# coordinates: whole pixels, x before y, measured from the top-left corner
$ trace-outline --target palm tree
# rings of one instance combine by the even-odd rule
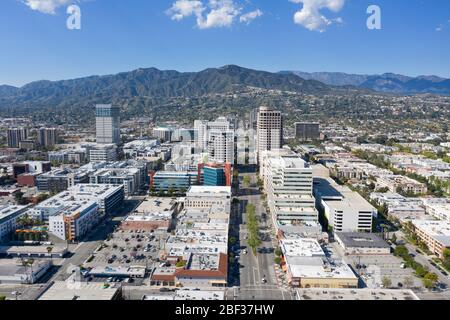
[[[47,251],[50,256],[51,261],[52,263],[52,257],[51,252],[52,254],[53,247],[50,247],[50,246],[46,248]]]
[[[21,263],[25,268],[26,274],[28,274],[28,280],[27,278],[28,283],[32,283],[33,268],[32,267],[35,261],[33,258],[31,258],[24,260],[22,257],[21,259]],[[30,270],[31,267],[31,273],[27,272]]]

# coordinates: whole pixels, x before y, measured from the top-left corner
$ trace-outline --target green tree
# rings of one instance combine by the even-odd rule
[[[429,280],[435,283],[438,281],[438,275],[435,273],[428,272],[424,277],[424,278]]]
[[[408,255],[408,250],[405,246],[401,245],[400,245],[396,247],[394,251],[394,255],[401,257],[404,257]]]
[[[385,275],[382,279],[382,284],[384,288],[390,288],[392,286],[392,282],[390,278],[386,276]]]
[[[434,287],[435,285],[435,283],[429,279],[424,278],[423,280],[422,280],[425,287],[425,288],[430,289]]]
[[[404,279],[404,284],[406,288],[412,288],[414,285],[414,281],[412,277],[409,276]]]
[[[274,258],[274,262],[278,265],[281,265],[282,260],[280,260],[282,259],[278,256]]]
[[[398,243],[397,242],[397,238],[395,233],[394,232],[391,238],[391,242],[394,244]]]
[[[0,296],[0,301],[5,301],[6,300],[6,296],[2,296],[4,295]]]
[[[450,257],[450,249],[448,248],[447,248],[443,251],[443,255],[445,259],[449,259]]]
[[[280,248],[276,248],[274,252],[277,257],[280,257],[282,254],[282,250]]]
[[[422,278],[427,274],[427,270],[421,265],[419,263],[415,269],[416,275]]]
[[[245,187],[249,187],[251,182],[250,179],[250,177],[248,176],[244,176],[243,181],[244,188]]]

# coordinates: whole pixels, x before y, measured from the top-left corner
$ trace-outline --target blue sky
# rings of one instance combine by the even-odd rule
[[[450,1],[446,0],[196,0],[179,0],[183,2],[196,1],[191,11],[181,11],[174,7],[175,0],[0,0],[0,84],[22,85],[28,82],[44,79],[54,80],[67,79],[97,74],[109,74],[144,67],[153,67],[183,71],[198,71],[206,68],[232,64],[263,70],[337,71],[366,74],[392,72],[410,75],[433,74],[450,78]],[[382,30],[368,30],[366,8],[372,4],[380,5],[382,16]],[[81,9],[81,30],[68,30],[66,8],[72,3],[77,3]],[[62,4],[53,8],[52,4]]]

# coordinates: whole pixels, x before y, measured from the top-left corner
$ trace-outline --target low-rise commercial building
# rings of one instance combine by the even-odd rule
[[[301,288],[358,288],[358,279],[349,266],[341,261],[332,260],[326,256],[318,241],[314,239],[300,238],[302,239],[288,240],[284,239],[280,241],[280,246],[283,256],[283,269],[286,273],[288,282],[292,287]]]
[[[336,240],[343,249],[346,256],[347,255],[386,255],[390,254],[391,250],[390,245],[377,235],[369,233],[358,233],[336,232],[334,235]]]
[[[55,300],[59,301],[64,300],[71,300],[69,301],[80,300],[82,301],[87,300],[118,300],[121,296],[121,291],[119,287],[115,286],[107,286],[103,283],[91,282],[71,282],[72,280],[66,281],[55,281],[51,287],[40,296],[38,300]]]
[[[231,208],[231,195],[232,197],[231,187],[192,186],[187,192],[184,205],[186,209],[204,209],[213,207],[217,207],[224,208],[226,213],[230,214]]]
[[[179,204],[176,200],[169,198],[157,198],[151,197],[143,201],[135,211],[125,218],[120,227],[123,230],[140,230],[149,231],[161,228],[162,229],[169,231],[173,225],[174,215],[179,211]]]
[[[2,259],[0,262],[0,284],[33,284],[39,280],[50,268],[52,264],[50,260],[34,260],[32,267],[28,267],[24,265],[20,259]]]

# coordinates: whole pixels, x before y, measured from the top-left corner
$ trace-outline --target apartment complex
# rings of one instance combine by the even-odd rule
[[[79,239],[89,231],[100,221],[100,217],[98,209],[98,204],[94,201],[85,200],[79,201],[69,199],[64,201],[64,206],[60,214],[49,217],[49,231],[57,237],[63,240],[74,241]]]
[[[20,144],[20,142],[27,139],[28,137],[28,129],[24,128],[9,128],[7,131],[7,141],[8,147],[13,148],[19,148]]]
[[[38,144],[44,147],[49,147],[53,146],[57,144],[57,129],[55,128],[40,128],[38,132]]]
[[[412,223],[415,229],[415,233],[422,242],[426,244],[429,250],[442,259],[444,258],[444,251],[446,248],[450,248],[450,222],[446,221],[438,220],[413,220]]]
[[[395,192],[402,191],[402,192],[416,195],[425,194],[427,193],[427,186],[424,184],[412,179],[405,176],[397,175],[387,175],[380,177],[377,181],[377,186],[380,188],[387,187],[391,192]]]
[[[0,241],[7,240],[11,233],[15,231],[17,226],[17,219],[24,214],[27,210],[29,206],[6,205],[2,205],[0,208]]]
[[[103,185],[79,184],[73,186],[42,202],[27,212],[30,216],[43,221],[48,221],[53,216],[59,215],[64,212],[67,203],[72,202],[73,205],[84,202],[88,203],[94,201],[97,205],[97,210],[100,218],[101,216],[113,214],[122,204],[124,199],[124,187],[120,185]]]

